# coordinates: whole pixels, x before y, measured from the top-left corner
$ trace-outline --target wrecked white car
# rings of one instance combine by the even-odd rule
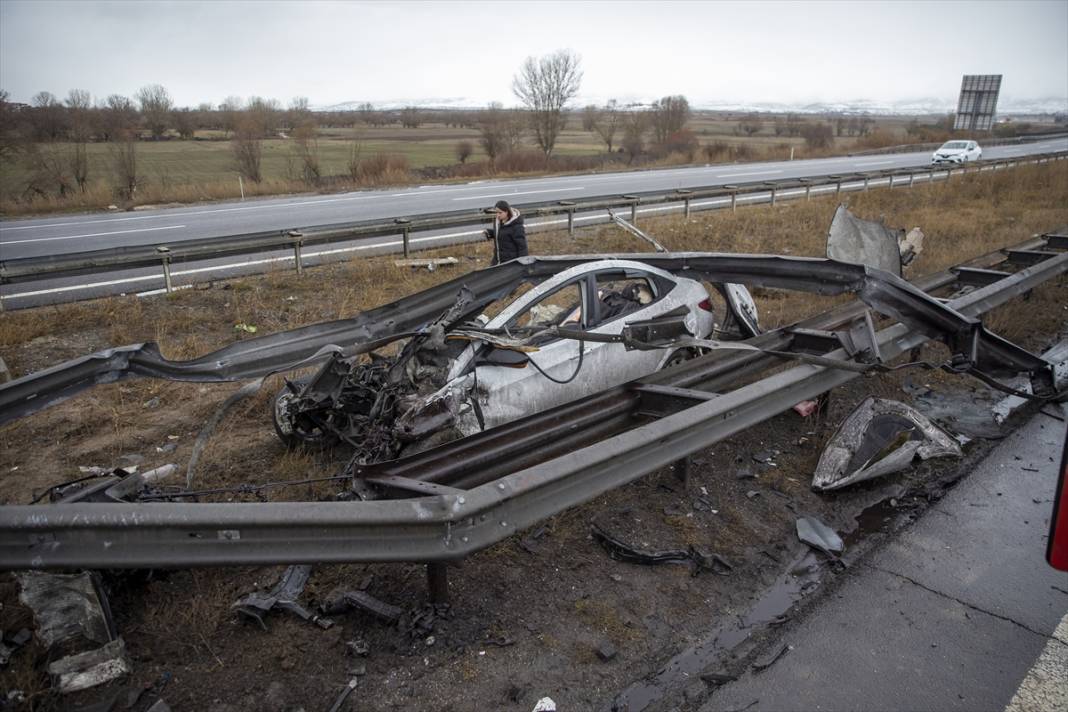
[[[625,382],[696,355],[694,349],[642,349],[618,340],[597,340],[648,324],[640,338],[656,340],[659,329],[671,323],[674,333],[707,339],[717,327],[708,290],[699,282],[632,260],[606,259],[573,266],[536,285],[522,284],[513,293],[470,321],[462,322],[466,307],[462,296],[452,310],[406,344],[399,354],[389,359],[375,354],[353,363],[336,357],[307,382],[289,383],[276,397],[272,415],[277,433],[288,446],[319,445],[342,441],[356,447],[358,457],[368,463],[419,450],[533,414]],[[756,313],[745,289],[731,284],[730,303],[742,305],[742,313],[750,316],[739,335],[752,336]]]

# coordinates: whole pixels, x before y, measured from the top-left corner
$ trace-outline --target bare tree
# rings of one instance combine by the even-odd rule
[[[175,109],[172,114],[172,122],[181,139],[185,140],[192,139],[195,134],[196,118],[194,113],[190,108],[185,108]]]
[[[805,138],[806,144],[809,148],[817,149],[828,147],[834,143],[834,132],[830,124],[819,122],[817,123],[805,124],[801,131],[801,135]]]
[[[281,117],[281,109],[277,100],[254,96],[249,98],[245,111],[252,119],[252,126],[260,128],[260,138],[276,135]]]
[[[595,132],[598,123],[600,119],[600,109],[596,106],[591,104],[584,107],[582,111],[582,127],[584,131],[591,132]]]
[[[141,112],[146,125],[154,139],[159,139],[164,135],[169,127],[173,102],[169,93],[162,85],[154,84],[145,86],[138,90],[136,97],[140,105]]]
[[[102,119],[103,131],[107,141],[119,140],[124,133],[132,133],[136,131],[138,120],[137,110],[130,98],[120,95],[114,94],[107,97]]]
[[[623,119],[623,130],[622,147],[627,154],[629,163],[633,163],[637,156],[641,154],[644,149],[644,134],[650,122],[648,112],[640,111],[632,111]]]
[[[540,58],[528,57],[513,80],[512,90],[526,108],[537,144],[542,150],[548,160],[565,123],[564,110],[569,102],[578,92],[582,77],[579,56],[569,50],[560,50]]]
[[[479,141],[490,162],[491,167],[495,164],[496,158],[506,152],[507,131],[506,127],[507,117],[501,105],[497,103],[491,103],[488,108],[482,113],[478,122],[478,129],[480,136]]]
[[[469,140],[462,140],[456,144],[455,151],[457,159],[463,165],[469,157],[474,153],[474,145]]]
[[[20,149],[19,115],[21,106],[9,101],[9,95],[7,91],[0,89],[0,160],[11,159]]]
[[[349,176],[353,183],[358,183],[361,173],[361,161],[363,145],[362,140],[363,130],[357,127],[353,131],[353,137],[348,160],[346,166]]]
[[[239,115],[243,107],[243,98],[231,95],[227,97],[221,102],[219,106],[224,134],[227,136],[233,132],[238,121]]]
[[[262,179],[261,169],[262,139],[265,132],[261,114],[250,112],[245,112],[239,116],[235,125],[233,138],[231,143],[237,171],[243,176],[254,183],[259,183]]]
[[[309,116],[293,130],[293,137],[297,155],[302,165],[302,179],[310,185],[318,186],[322,179],[320,158],[317,134],[317,126],[314,120]]]
[[[129,200],[133,198],[138,184],[137,159],[137,132],[132,128],[124,128],[112,137],[113,141],[109,148],[111,159],[112,167],[117,179],[119,192],[125,199]]]
[[[404,128],[418,128],[422,121],[418,107],[410,106],[404,108],[400,113],[400,117],[401,123]]]
[[[752,112],[743,117],[738,123],[737,128],[742,132],[751,137],[762,130],[764,126],[764,121],[758,113]]]
[[[34,95],[31,101],[33,108],[31,116],[33,121],[34,137],[36,141],[54,141],[60,138],[64,130],[64,115],[62,106],[53,94],[45,90]]]
[[[683,129],[690,116],[690,109],[687,98],[681,95],[663,97],[652,105],[651,120],[656,143],[663,144],[669,136]]]
[[[613,149],[614,139],[622,119],[622,115],[616,100],[610,100],[606,106],[602,109],[598,110],[596,120],[594,126],[594,131],[606,145],[607,152],[611,153]]]
[[[92,135],[92,99],[90,93],[84,90],[72,89],[69,93],[66,102],[72,144],[69,155],[69,165],[74,178],[83,193],[86,188],[89,168],[87,152],[87,145]]]
[[[295,97],[291,100],[286,117],[286,122],[290,130],[294,130],[306,122],[312,119],[312,113],[310,107],[310,103],[308,97]]]

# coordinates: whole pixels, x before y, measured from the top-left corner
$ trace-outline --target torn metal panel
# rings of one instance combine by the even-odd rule
[[[130,674],[132,670],[122,638],[118,638],[101,647],[93,650],[66,657],[49,664],[48,671],[56,681],[55,685],[61,694],[73,693],[107,683]]]
[[[900,277],[902,265],[901,249],[899,245],[906,231],[888,228],[881,222],[871,221],[858,218],[851,213],[845,204],[840,204],[835,212],[827,236],[827,254],[829,258],[849,263],[867,265],[890,273]]]
[[[298,603],[297,599],[303,591],[312,569],[311,565],[295,565],[287,568],[279,581],[268,593],[254,592],[243,597],[233,604],[238,613],[253,619],[266,631],[265,616],[275,608],[293,613],[306,621],[314,623],[325,630],[333,626],[333,621],[312,613]]]
[[[55,574],[30,571],[22,573],[17,576],[20,586],[19,600],[33,611],[38,637],[48,649],[71,642],[76,645],[95,644],[105,644],[115,639],[115,631],[107,601],[100,587],[98,577],[88,572],[73,574]]]
[[[798,538],[803,542],[816,549],[834,558],[845,549],[844,542],[836,532],[818,519],[811,517],[802,517],[796,520],[796,529]]]
[[[924,460],[936,457],[962,457],[962,452],[956,440],[916,410],[900,402],[870,397],[862,402],[841,424],[824,449],[814,474],[812,484],[813,489],[824,491],[834,490],[863,481],[880,477],[908,468],[916,456]]]

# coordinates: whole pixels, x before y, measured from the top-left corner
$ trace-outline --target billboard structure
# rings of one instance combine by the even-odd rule
[[[1001,85],[1002,75],[964,75],[963,77],[954,126],[955,130],[985,131],[993,128],[997,101]]]

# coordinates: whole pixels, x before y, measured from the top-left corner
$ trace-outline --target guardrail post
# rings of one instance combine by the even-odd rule
[[[293,230],[286,232],[289,237],[295,238],[293,243],[295,266],[296,271],[299,276],[303,273],[302,252],[303,233]]]
[[[840,195],[842,188],[843,176],[837,176],[833,175],[828,177],[830,180],[835,181],[836,188],[835,189],[835,193],[836,197]]]
[[[397,224],[402,226],[402,233],[403,255],[406,260],[410,255],[410,224],[411,220],[406,218],[398,218],[393,221]]]
[[[948,184],[952,174],[952,169],[951,167],[947,167],[946,174],[946,180]]]
[[[731,208],[732,212],[736,212],[737,204],[737,194],[738,186],[734,185],[724,185],[723,188],[729,192],[731,199]]]
[[[429,599],[432,604],[438,604],[447,603],[449,598],[448,591],[448,582],[446,564],[442,562],[432,562],[426,564],[428,588]]]
[[[636,225],[637,213],[637,207],[639,199],[638,196],[630,195],[624,195],[621,197],[629,201],[630,201],[631,211],[631,216],[630,221],[632,225]]]
[[[894,173],[889,173],[888,176],[888,189],[893,189],[894,185]]]
[[[863,176],[864,181],[863,182],[863,192],[868,192],[869,188],[870,175],[866,173]]]
[[[908,187],[911,188],[914,186],[915,173],[914,172],[910,172],[909,174],[909,178]]]
[[[691,213],[690,202],[690,194],[693,192],[690,190],[684,189],[680,189],[676,191],[679,194],[683,195],[684,201],[684,218],[689,218]]]
[[[170,294],[173,290],[172,280],[170,268],[170,263],[171,257],[169,248],[165,246],[159,246],[155,249],[161,256],[165,282],[165,291]]]
[[[798,180],[804,185],[805,189],[805,201],[808,202],[810,201],[811,191],[811,180],[806,178],[802,178]]]
[[[764,183],[764,185],[770,188],[770,204],[773,208],[776,204],[777,192],[777,184],[773,182],[769,181]]]
[[[569,237],[574,235],[574,214],[575,212],[573,207],[576,203],[573,201],[559,201],[558,204],[569,208],[567,212],[567,228]]]

